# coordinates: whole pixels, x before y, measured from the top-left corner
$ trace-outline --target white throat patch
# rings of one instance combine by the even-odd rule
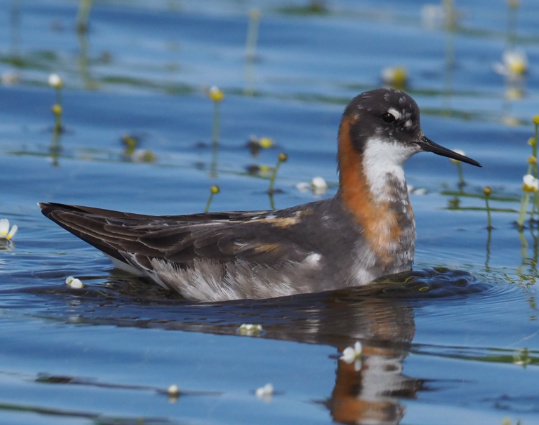
[[[395,179],[406,188],[406,183],[403,168],[404,164],[411,156],[420,151],[419,147],[407,145],[393,141],[387,141],[377,138],[371,138],[367,140],[363,153],[363,169],[372,194],[378,201],[392,201],[387,186],[387,180],[389,176]]]

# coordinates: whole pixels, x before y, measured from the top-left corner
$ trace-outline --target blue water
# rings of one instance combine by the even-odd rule
[[[522,2],[511,25],[506,1],[456,1],[456,27],[446,27],[439,20],[427,25],[420,16],[425,2],[334,1],[325,3],[325,10],[311,11],[308,1],[98,1],[91,8],[88,33],[75,32],[77,1],[59,0],[0,0],[0,161],[2,180],[1,217],[20,227],[12,242],[0,245],[0,424],[135,424],[369,423],[376,424],[539,424],[539,332],[537,298],[537,222],[528,222],[520,234],[516,222],[534,127],[530,119],[539,112],[539,38],[537,2]],[[422,127],[428,137],[450,148],[461,149],[484,165],[481,169],[462,164],[466,185],[460,188],[457,166],[445,158],[421,153],[405,166],[417,223],[416,269],[407,284],[398,279],[364,288],[283,299],[212,304],[191,303],[115,269],[103,255],[41,216],[37,201],[52,201],[152,214],[179,214],[203,211],[212,183],[222,190],[212,201],[211,211],[269,209],[268,176],[281,150],[290,157],[279,169],[274,202],[278,209],[334,195],[336,188],[336,132],[344,105],[359,92],[382,85],[381,70],[388,66],[405,66],[410,77],[406,89],[422,108]],[[530,71],[516,83],[495,72],[493,67],[512,44],[526,52]],[[218,157],[211,150],[213,107],[206,91],[215,84],[223,90]],[[62,75],[63,133],[53,134],[55,93],[46,82],[51,72]],[[247,14],[256,7],[261,14],[255,58],[246,61]],[[343,349],[359,340],[364,344],[361,368],[338,360]],[[295,185],[321,175],[330,186],[322,196],[298,190]],[[122,136],[137,138],[137,149],[151,151],[154,160],[146,163],[125,152]],[[272,138],[276,146],[252,155],[246,145],[249,136]],[[488,232],[483,186],[492,186],[493,230]],[[262,333],[240,336],[240,324],[262,324]],[[64,279],[72,274],[87,284],[82,290],[68,289]],[[254,393],[268,382],[276,389],[272,397],[260,399]],[[172,383],[181,389],[177,398],[165,394]],[[521,90],[518,98],[507,97],[508,88]]]

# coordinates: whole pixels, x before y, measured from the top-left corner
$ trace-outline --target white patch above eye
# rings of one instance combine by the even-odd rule
[[[401,118],[402,114],[394,108],[389,108],[387,112],[394,116],[396,120],[399,120]]]

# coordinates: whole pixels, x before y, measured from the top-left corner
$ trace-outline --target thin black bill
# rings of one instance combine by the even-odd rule
[[[453,151],[442,146],[436,143],[429,139],[424,135],[419,143],[419,144],[423,151],[427,151],[443,156],[447,157],[479,167],[482,167],[482,165],[476,161],[466,156]]]

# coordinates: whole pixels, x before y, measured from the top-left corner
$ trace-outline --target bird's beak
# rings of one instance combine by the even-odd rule
[[[466,156],[453,151],[442,146],[434,142],[423,135],[418,143],[421,149],[424,151],[432,152],[436,154],[454,159],[460,161],[468,163],[475,166],[482,167],[482,165],[476,161]]]

